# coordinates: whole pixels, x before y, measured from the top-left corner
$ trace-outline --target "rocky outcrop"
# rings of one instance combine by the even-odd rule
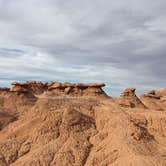
[[[27,82],[23,83],[15,82],[12,83],[13,87],[12,87],[11,91],[16,92],[30,92],[34,94],[34,95],[38,95],[41,94],[48,89],[48,87],[47,83],[32,81],[31,82]]]
[[[141,108],[145,108],[145,106],[137,96],[136,97],[135,90],[137,89],[133,88],[126,88],[123,93],[120,94],[120,98],[118,100],[119,105],[123,107],[128,107],[135,108],[133,107]]]
[[[165,89],[157,90],[153,90],[145,94],[141,95],[141,99],[144,104],[149,108],[157,110],[162,111],[166,110],[166,87]]]
[[[46,93],[52,92],[52,94],[61,95],[75,95],[79,96],[86,95],[106,95],[104,91],[102,89],[105,85],[106,84],[101,84],[91,83],[87,84],[77,83],[70,83],[64,82],[66,83],[54,82],[43,83],[41,82],[37,82],[33,81],[35,82],[28,82],[24,83],[14,82],[12,84],[13,86],[11,90],[13,92],[18,92],[23,93],[30,92],[34,94],[35,95],[39,95],[43,93],[44,92],[48,92]]]
[[[84,96],[89,97],[108,97],[104,91],[103,92],[102,87],[106,85],[104,84],[98,84],[94,83],[84,84],[78,83],[74,83],[46,82],[47,83],[42,82],[41,82],[32,81],[23,83],[19,82],[13,82],[12,84],[12,88],[0,88],[0,106],[5,108],[8,109],[12,110],[12,112],[24,112],[31,108],[39,98],[56,97],[80,97]]]
[[[6,109],[8,109],[12,112],[16,113],[24,110],[24,111],[31,108],[34,104],[36,102],[37,98],[32,92],[33,91],[29,91],[29,90],[26,83],[19,83],[15,82],[11,84],[14,86],[10,89],[11,88],[0,88],[0,107],[2,107]]]
[[[39,82],[32,81],[34,82],[28,82],[24,83],[14,82],[12,84],[13,86],[11,90],[12,92],[27,93],[27,92],[32,93],[35,95],[39,95],[43,93],[44,93],[47,95],[54,95],[59,96],[63,95],[76,96],[107,96],[105,92],[101,89],[106,85],[104,84],[91,83],[87,84],[77,83],[72,83],[64,82],[66,83],[54,82],[49,82],[45,83]]]
[[[107,96],[105,92],[101,88],[105,86],[105,84],[101,84],[91,83],[87,84],[75,83],[74,84],[70,83],[64,83],[54,82],[51,84],[49,84],[47,94],[61,95],[78,96],[105,96],[105,97]]]

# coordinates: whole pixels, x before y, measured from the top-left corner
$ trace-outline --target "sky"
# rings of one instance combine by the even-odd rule
[[[107,85],[105,89],[108,94],[114,96],[118,96],[126,87],[136,87],[138,95],[139,94],[155,89],[166,87],[166,0],[160,0],[155,1],[149,0],[72,0],[68,1],[60,0],[0,0],[0,86],[9,86],[12,81],[25,81],[29,80],[46,81],[79,82],[103,82]]]

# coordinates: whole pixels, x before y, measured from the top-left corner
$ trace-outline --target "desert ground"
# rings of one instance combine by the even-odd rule
[[[145,94],[142,94],[139,98],[135,93],[135,88],[126,88],[117,99],[107,95],[102,88],[105,84],[90,83],[88,84],[77,83],[39,82],[32,81],[23,83],[16,82],[12,83],[12,88],[0,88],[0,166],[166,166],[166,89],[155,90]]]

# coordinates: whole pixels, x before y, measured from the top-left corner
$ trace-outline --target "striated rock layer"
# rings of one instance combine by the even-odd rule
[[[142,95],[141,98],[137,97],[134,88],[128,88],[116,99],[108,96],[102,89],[105,84],[85,84],[77,83],[77,84],[53,82],[49,83],[35,82],[18,83],[14,82],[12,88],[0,88],[0,166],[124,166],[166,166],[166,115],[165,98],[166,96],[165,89],[155,91]]]

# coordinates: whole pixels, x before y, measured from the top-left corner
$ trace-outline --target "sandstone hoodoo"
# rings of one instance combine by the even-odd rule
[[[141,101],[136,95],[135,92],[136,89],[134,88],[126,88],[123,93],[120,94],[120,98],[118,100],[119,105],[121,105],[123,107],[129,107],[133,108],[136,107],[141,108],[145,108],[145,106]]]

